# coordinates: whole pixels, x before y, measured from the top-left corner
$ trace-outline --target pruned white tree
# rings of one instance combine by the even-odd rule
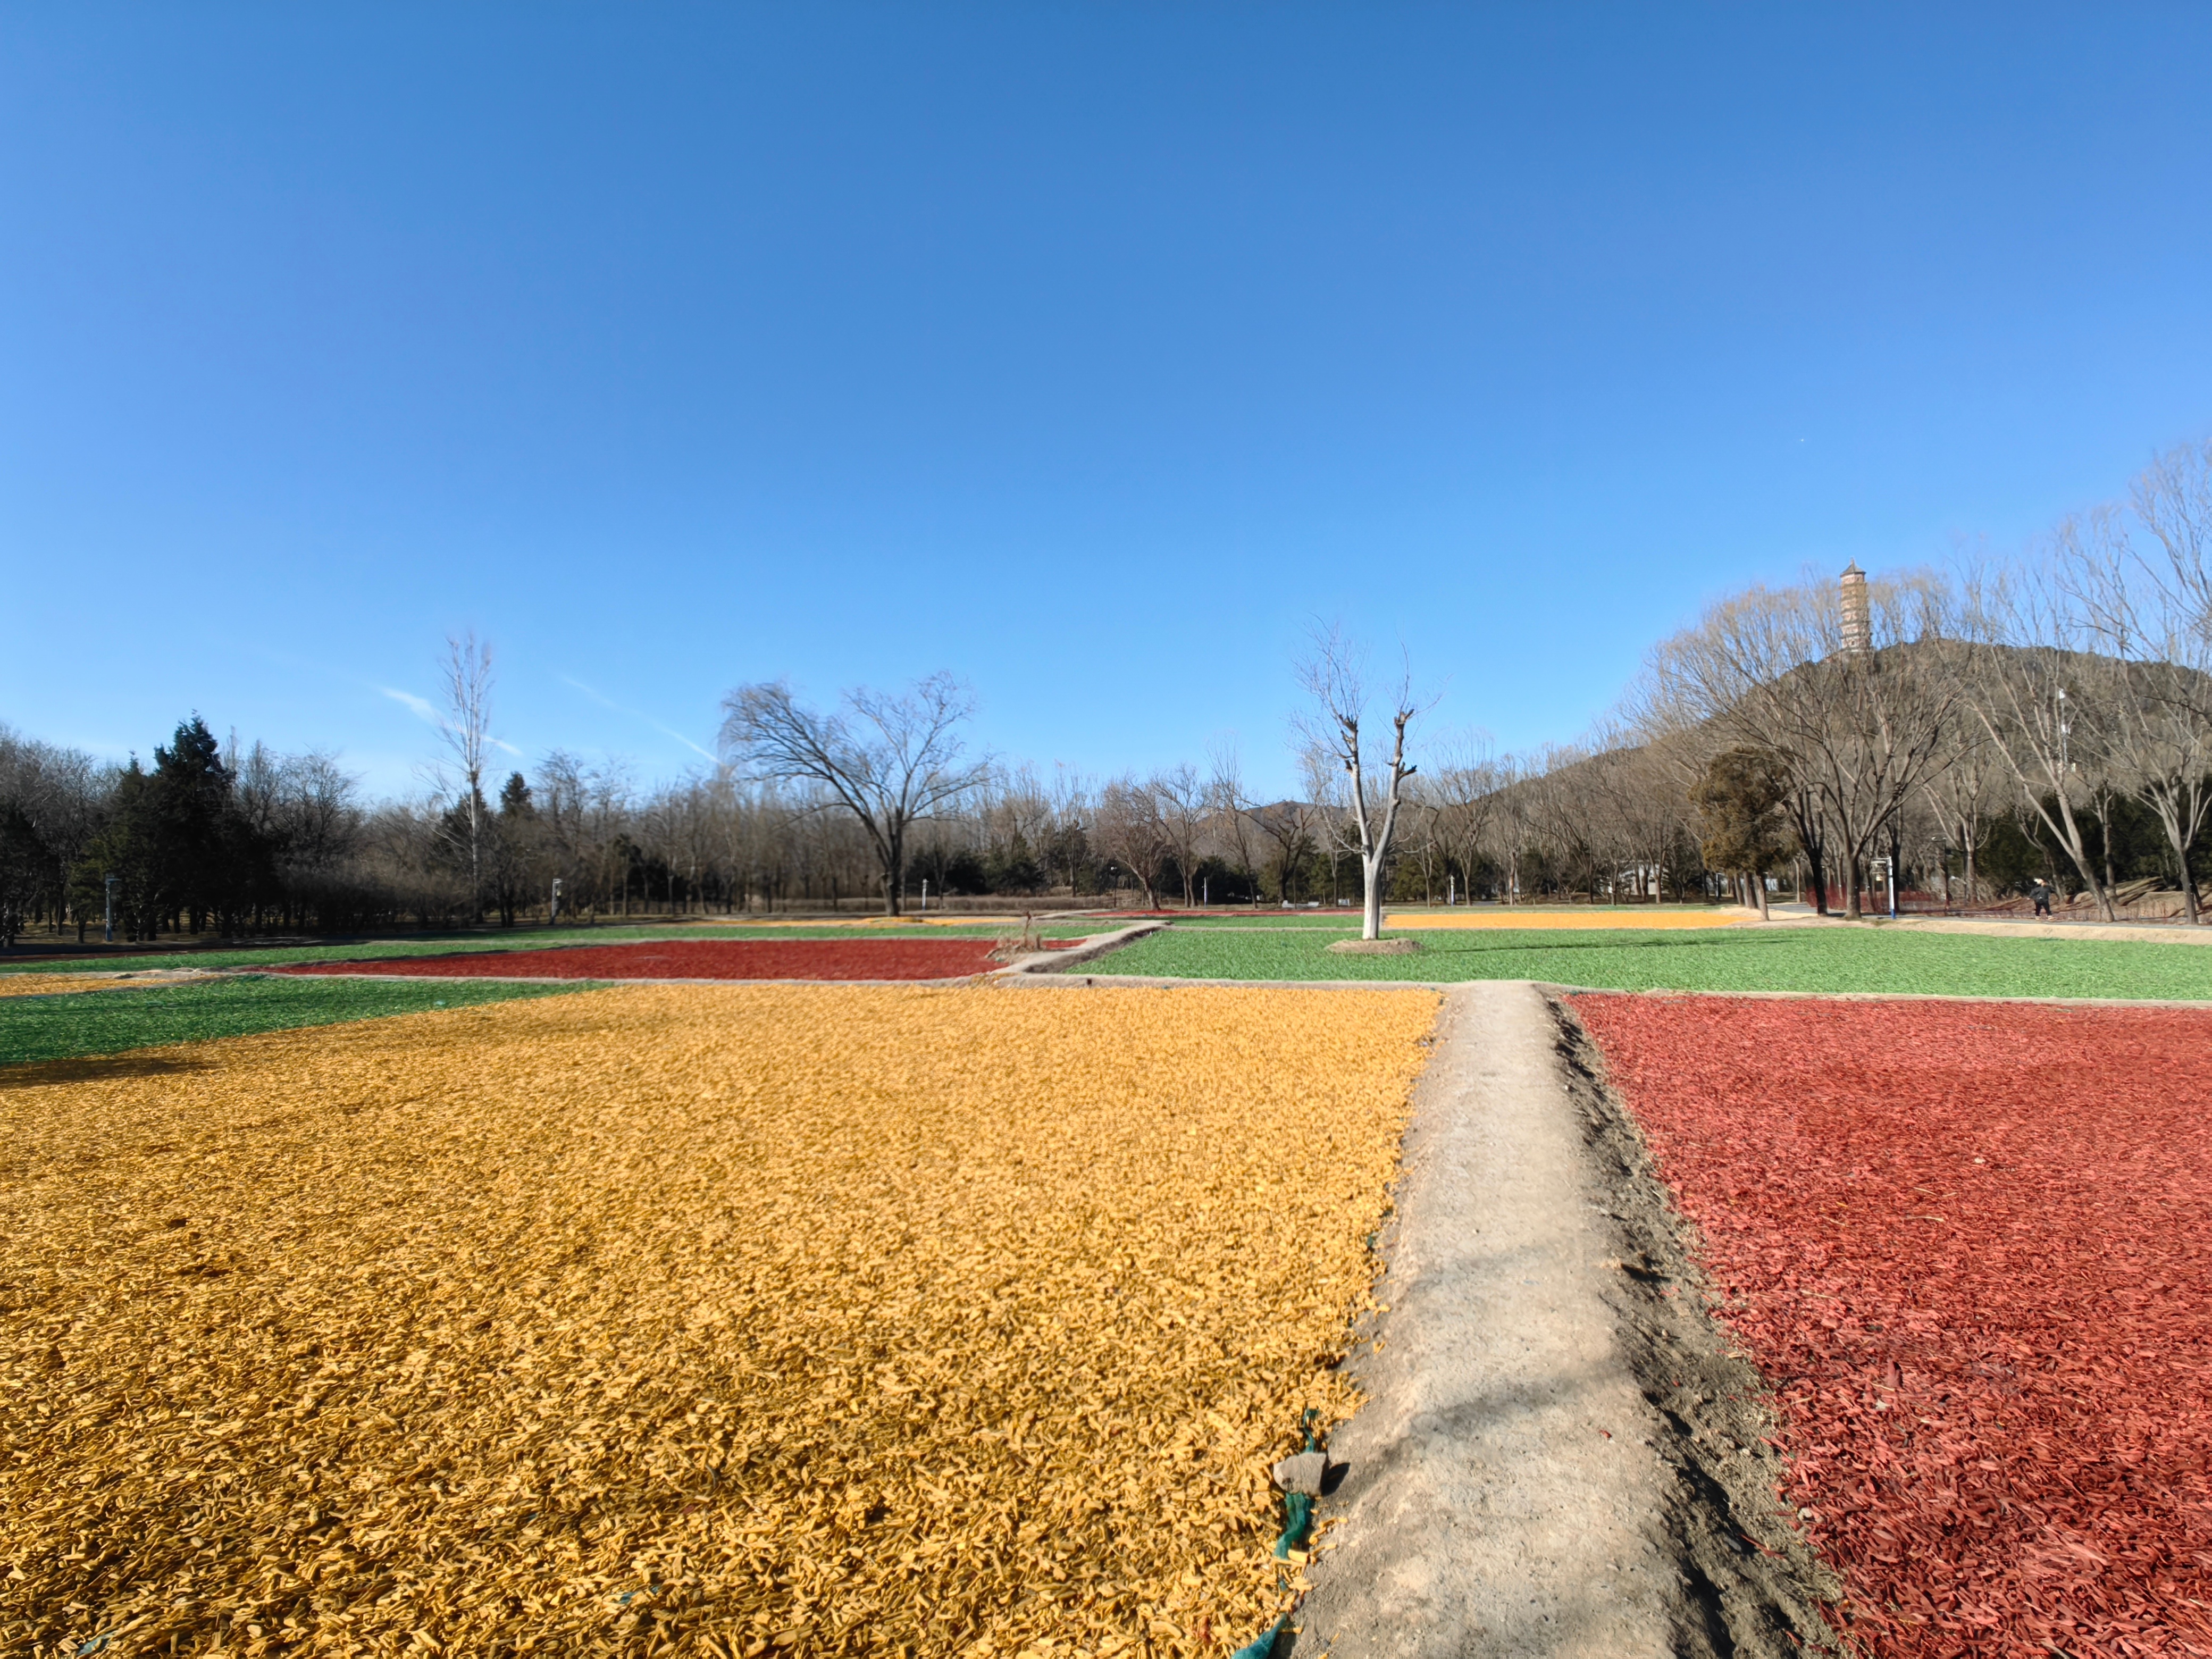
[[[726,758],[755,781],[812,783],[825,792],[825,803],[842,808],[860,826],[880,866],[886,915],[900,915],[909,836],[914,827],[977,789],[989,777],[990,761],[966,759],[960,728],[975,713],[974,695],[950,673],[927,676],[902,695],[858,688],[844,694],[842,712],[816,711],[796,702],[787,682],[757,683],[732,690],[725,700],[721,742]]]
[[[458,773],[465,819],[472,921],[480,911],[483,886],[482,864],[486,806],[481,788],[492,738],[489,732],[494,659],[490,642],[479,641],[471,629],[459,638],[448,637],[447,653],[440,664],[444,708],[437,728]]]
[[[1339,821],[1344,843],[1359,855],[1364,883],[1362,939],[1379,939],[1389,856],[1406,797],[1405,782],[1418,769],[1407,757],[1411,724],[1433,705],[1416,702],[1408,666],[1392,693],[1389,761],[1383,763],[1362,730],[1370,700],[1363,654],[1337,628],[1315,630],[1309,652],[1298,665],[1299,679],[1315,704],[1296,724],[1308,748],[1342,771]]]

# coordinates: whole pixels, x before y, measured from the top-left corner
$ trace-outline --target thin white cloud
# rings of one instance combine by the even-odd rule
[[[381,694],[404,705],[425,722],[442,731],[446,724],[434,704],[425,698],[390,687],[377,687]],[[488,740],[495,747],[519,759],[523,757],[523,750],[502,739],[491,736]]]
[[[648,715],[615,702],[591,686],[570,676],[561,675],[562,681],[608,709],[641,721],[663,735],[682,744],[711,763],[719,763],[719,757],[689,738]]]
[[[378,687],[379,690],[385,696],[405,706],[419,718],[434,726],[441,725],[440,718],[434,707],[428,700],[404,691],[387,687]]]

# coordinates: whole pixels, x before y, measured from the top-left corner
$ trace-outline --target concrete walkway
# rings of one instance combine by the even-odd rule
[[[1344,1516],[1310,1572],[1316,1587],[1301,1608],[1296,1652],[1405,1656],[1537,1655],[1614,1659],[1675,1655],[1704,1617],[1691,1605],[1668,1535],[1668,1507],[1675,1477],[1654,1446],[1666,1430],[1632,1373],[1606,1294],[1620,1277],[1613,1218],[1559,1054],[1558,1029],[1539,991],[1524,982],[1475,982],[1449,992],[1434,1056],[1418,1091],[1388,1255],[1380,1343],[1352,1363],[1370,1401],[1334,1436],[1330,1453],[1348,1472],[1322,1513]]]

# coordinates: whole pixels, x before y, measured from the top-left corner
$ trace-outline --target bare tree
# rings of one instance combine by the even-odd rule
[[[1246,795],[1239,752],[1234,742],[1224,740],[1210,749],[1211,775],[1208,782],[1210,835],[1225,851],[1251,888],[1255,906],[1258,902],[1260,840],[1263,833],[1255,817],[1255,805]]]
[[[1947,757],[1943,736],[1960,714],[1966,684],[1960,673],[1951,595],[1942,581],[1924,574],[1868,583],[1871,638],[1861,647],[1846,645],[1839,598],[1833,586],[1814,583],[1781,591],[1756,587],[1711,607],[1696,626],[1661,644],[1652,654],[1638,714],[1642,722],[1719,747],[1752,746],[1779,756],[1802,802],[1791,817],[1821,815],[1832,823],[1847,889],[1847,915],[1860,917],[1863,861],[1907,801],[1939,772]],[[1805,834],[1799,840],[1809,860],[1820,860],[1824,849]]]
[[[1472,731],[1458,734],[1443,745],[1443,761],[1431,769],[1426,780],[1438,834],[1449,860],[1456,863],[1468,897],[1472,900],[1475,864],[1497,810],[1502,778],[1487,733]]]
[[[1087,854],[1093,814],[1091,789],[1085,777],[1062,763],[1056,764],[1048,800],[1051,823],[1050,860],[1056,868],[1066,868],[1071,900],[1076,896],[1079,873]]]
[[[2003,764],[1978,721],[1965,719],[1954,722],[1943,738],[1948,753],[1942,769],[1923,788],[1923,799],[1941,829],[1942,838],[1960,848],[1966,904],[1970,907],[1980,901],[1977,861],[1988,824],[1995,812],[1997,775]],[[1949,902],[1949,871],[1946,860],[1943,873],[1947,906]]]
[[[861,827],[880,864],[885,914],[900,915],[909,835],[915,823],[930,818],[980,786],[989,775],[988,760],[966,761],[959,729],[975,711],[972,694],[948,672],[921,678],[903,696],[862,689],[845,693],[842,713],[823,713],[798,704],[784,682],[757,684],[733,690],[724,701],[723,747],[753,778],[817,785]]]
[[[1161,834],[1178,870],[1187,908],[1196,903],[1196,869],[1206,827],[1209,801],[1206,781],[1192,764],[1184,763],[1153,775],[1146,787],[1155,800],[1155,811]]]
[[[1362,727],[1369,700],[1361,653],[1335,629],[1314,633],[1310,651],[1300,665],[1300,681],[1316,707],[1299,725],[1310,750],[1325,756],[1343,772],[1340,829],[1346,844],[1358,853],[1364,881],[1362,939],[1379,939],[1387,866],[1405,796],[1405,782],[1417,769],[1406,757],[1408,728],[1427,707],[1414,702],[1409,669],[1401,676],[1391,698],[1390,744],[1387,767],[1372,748],[1364,748]]]
[[[2212,442],[2172,451],[2136,478],[2132,493],[2136,516],[2158,544],[2158,557],[2147,557],[2129,541],[2087,544],[2080,574],[2093,625],[2108,647],[2127,665],[2119,691],[2114,736],[2136,794],[2159,817],[2178,868],[2185,915],[2191,925],[2203,920],[2191,859],[2212,809],[2212,576],[2206,556],[2212,549]]]
[[[1099,849],[1135,877],[1144,888],[1148,908],[1160,908],[1158,890],[1159,876],[1170,854],[1170,839],[1159,813],[1158,799],[1151,787],[1127,776],[1109,782],[1100,792],[1095,815]]]
[[[459,638],[447,638],[447,653],[440,665],[445,708],[437,728],[459,775],[465,826],[472,920],[479,914],[483,892],[482,854],[486,805],[481,788],[489,750],[493,658],[490,643],[479,641],[471,629]]]
[[[555,750],[540,763],[538,810],[553,846],[555,873],[567,884],[564,908],[581,909],[595,920],[608,907],[624,864],[632,795],[629,776],[618,762],[588,768],[573,754]]]
[[[1317,804],[1303,799],[1287,799],[1272,805],[1248,808],[1247,817],[1274,845],[1273,863],[1278,885],[1278,901],[1285,904],[1293,903],[1292,890],[1300,870],[1318,850],[1314,825],[1321,810]]]
[[[1535,804],[1533,793],[1539,763],[1531,757],[1508,754],[1498,763],[1498,787],[1493,819],[1501,876],[1501,903],[1514,904],[1522,891],[1522,858],[1529,841]]]
[[[2087,648],[2093,639],[2081,606],[2062,577],[2069,543],[2106,533],[2104,526],[2069,520],[2056,533],[2051,556],[2021,568],[1982,569],[1972,575],[1968,585],[1976,644],[1960,677],[1974,714],[2019,787],[2021,805],[2065,852],[2107,921],[2118,919],[2110,892],[2089,850],[2078,809],[2097,795],[2107,765],[2108,702],[2094,695],[2105,665]]]

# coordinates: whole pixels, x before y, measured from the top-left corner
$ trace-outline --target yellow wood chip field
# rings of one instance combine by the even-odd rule
[[[80,972],[73,973],[20,973],[0,975],[0,997],[66,994],[104,988],[128,981],[124,976]]]
[[[1622,930],[1675,931],[1740,927],[1757,920],[1755,913],[1719,907],[1687,909],[1627,906],[1589,909],[1536,908],[1507,906],[1458,911],[1390,913],[1385,919],[1389,929],[1471,929],[1589,931]]]
[[[35,1653],[1216,1654],[1249,1640],[1286,1601],[1267,1551],[1280,1519],[1266,1468],[1295,1445],[1304,1409],[1338,1421],[1354,1401],[1332,1365],[1367,1291],[1401,1127],[1438,1000],[1428,991],[1070,990],[638,986],[8,1071],[0,1279],[7,1375],[0,1468],[0,1651]]]

